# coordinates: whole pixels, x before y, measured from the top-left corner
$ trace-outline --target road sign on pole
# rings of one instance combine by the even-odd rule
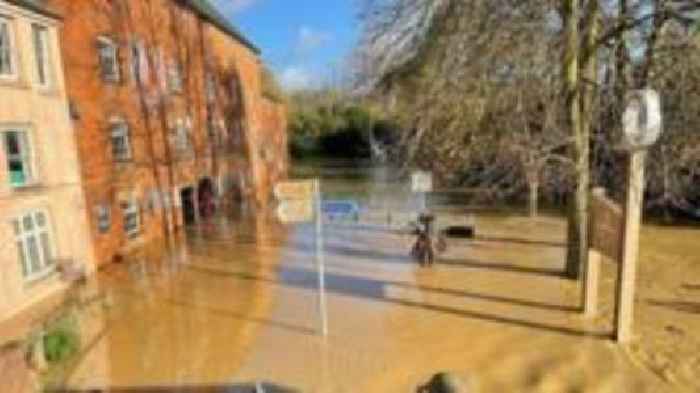
[[[280,202],[277,208],[277,216],[281,222],[286,224],[310,222],[314,219],[314,213],[315,207],[312,200],[289,200]]]
[[[328,322],[326,301],[325,294],[325,265],[323,245],[323,234],[322,211],[322,202],[320,188],[320,183],[317,179],[314,183],[314,190],[316,206],[316,258],[318,273],[319,308],[320,324],[320,331],[323,336],[327,336],[328,332]]]
[[[290,181],[277,183],[274,189],[274,193],[279,202],[277,209],[278,218],[284,223],[293,223],[310,222],[315,219],[316,265],[318,278],[319,333],[326,337],[328,333],[328,322],[325,292],[325,266],[323,244],[322,201],[319,180],[307,180],[305,181]]]
[[[417,171],[412,173],[411,179],[412,187],[412,192],[417,193],[428,193],[433,191],[433,181],[431,172],[421,171]]]
[[[277,183],[274,188],[274,193],[277,199],[281,201],[292,200],[307,200],[312,201],[315,197],[315,190],[314,188],[315,180],[307,180],[303,181],[286,181]]]
[[[411,180],[412,193],[420,194],[420,205],[419,210],[426,213],[427,209],[426,193],[429,193],[433,191],[433,180],[431,172],[421,171],[416,171],[412,173]]]
[[[623,146],[629,151],[627,174],[627,181],[622,246],[622,259],[618,267],[618,281],[616,297],[615,328],[615,337],[618,342],[626,343],[632,340],[635,289],[639,251],[639,239],[644,203],[644,173],[647,151],[659,138],[662,132],[663,121],[659,96],[657,92],[648,89],[631,92],[628,97],[627,107],[623,116]]]

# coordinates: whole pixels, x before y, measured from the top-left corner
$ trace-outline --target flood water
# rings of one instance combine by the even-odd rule
[[[614,265],[604,265],[600,316],[586,321],[580,314],[578,285],[562,277],[565,248],[565,222],[554,214],[532,219],[512,211],[464,213],[466,207],[433,206],[445,221],[475,223],[477,240],[450,240],[448,250],[433,268],[420,268],[407,257],[413,238],[399,230],[420,202],[391,169],[328,166],[296,169],[297,176],[321,175],[324,199],[353,199],[361,205],[360,221],[325,222],[323,233],[329,335],[319,335],[315,229],[313,223],[280,224],[272,214],[238,219],[219,218],[189,230],[187,237],[162,257],[142,257],[109,268],[87,285],[79,313],[84,350],[60,378],[62,387],[73,390],[110,389],[133,392],[184,387],[222,388],[264,382],[300,392],[392,393],[413,391],[438,371],[454,372],[477,392],[700,392],[700,322],[700,233],[697,229],[647,226],[644,230],[637,307],[637,341],[624,347],[611,342]]]

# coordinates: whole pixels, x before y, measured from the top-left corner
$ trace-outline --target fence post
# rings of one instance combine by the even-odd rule
[[[628,343],[632,338],[635,287],[639,249],[639,236],[641,224],[644,189],[644,169],[646,150],[633,150],[629,155],[628,174],[625,207],[625,219],[623,233],[623,240],[622,259],[618,266],[618,278],[616,298],[615,327],[615,339],[621,343]]]
[[[601,259],[601,253],[591,247],[588,254],[588,260],[586,266],[584,285],[584,305],[583,309],[585,317],[593,317],[597,314],[598,294]]]

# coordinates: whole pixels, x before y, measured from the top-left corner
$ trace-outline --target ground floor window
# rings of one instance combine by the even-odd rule
[[[103,234],[109,232],[111,225],[111,208],[107,205],[100,205],[96,207],[97,219],[97,224],[99,232]]]
[[[31,184],[33,180],[33,176],[31,155],[30,142],[28,132],[24,130],[5,130],[2,134],[4,151],[7,161],[7,166],[9,173],[10,184],[14,187],[21,187]]]
[[[34,211],[25,214],[14,219],[12,222],[16,239],[16,244],[24,278],[28,280],[33,280],[41,277],[53,270],[55,264],[47,213],[43,211]]]
[[[140,232],[141,228],[141,219],[138,204],[135,200],[130,200],[122,204],[123,219],[123,223],[124,231],[128,237],[132,238],[138,236]]]

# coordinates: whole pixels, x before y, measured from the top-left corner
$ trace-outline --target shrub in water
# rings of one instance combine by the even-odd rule
[[[65,360],[77,352],[79,348],[79,338],[76,325],[71,319],[65,318],[49,328],[43,338],[44,350],[47,361],[51,363],[58,363]]]

